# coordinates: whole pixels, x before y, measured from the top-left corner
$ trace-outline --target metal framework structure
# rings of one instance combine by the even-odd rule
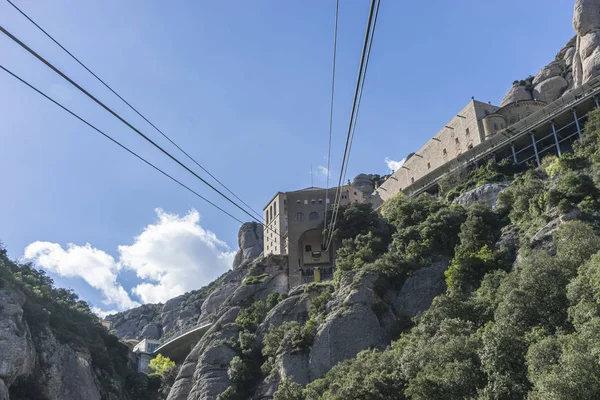
[[[416,181],[404,190],[405,194],[412,196],[416,196],[424,192],[430,192],[436,189],[441,178],[451,174],[457,174],[478,166],[479,163],[491,158],[500,161],[504,159],[511,159],[517,165],[534,161],[539,166],[543,155],[547,153],[554,153],[561,157],[564,152],[571,151],[573,142],[581,138],[584,124],[590,111],[596,108],[600,108],[600,76],[569,92],[550,104],[496,134],[492,137],[462,154]]]

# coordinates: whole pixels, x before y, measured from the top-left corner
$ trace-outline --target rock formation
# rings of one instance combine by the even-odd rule
[[[573,27],[577,34],[576,43],[576,48],[573,61],[573,69],[574,85],[577,86],[581,85],[600,74],[600,0],[577,0],[574,8],[573,23]]]
[[[250,222],[242,225],[238,233],[238,239],[239,249],[234,259],[233,266],[234,269],[245,263],[251,262],[259,256],[263,252],[264,240],[263,226],[255,222]]]
[[[25,294],[14,285],[0,277],[0,399],[4,400],[25,398],[54,400],[77,399],[95,400],[108,399],[127,399],[126,394],[118,395],[122,390],[118,383],[121,377],[112,376],[114,391],[108,393],[99,380],[110,378],[110,376],[102,375],[92,364],[91,350],[83,346],[74,347],[58,339],[56,334],[42,321],[37,321],[34,334],[24,316],[24,310],[29,300]]]
[[[480,201],[490,208],[495,208],[498,195],[507,188],[507,185],[498,183],[488,183],[467,191],[456,198],[453,202],[455,204],[460,204],[464,206],[468,206],[476,202]]]

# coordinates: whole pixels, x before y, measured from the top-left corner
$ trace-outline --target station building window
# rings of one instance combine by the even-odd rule
[[[297,221],[303,221],[304,219],[304,214],[300,212],[298,212],[297,214],[296,212],[295,219]]]
[[[309,220],[318,220],[319,218],[319,214],[316,212],[311,212],[309,215]]]

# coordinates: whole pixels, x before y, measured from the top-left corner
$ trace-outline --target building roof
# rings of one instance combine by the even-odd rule
[[[316,187],[312,186],[314,187],[310,187],[294,191],[291,191],[291,193],[306,191],[327,190],[324,188]]]

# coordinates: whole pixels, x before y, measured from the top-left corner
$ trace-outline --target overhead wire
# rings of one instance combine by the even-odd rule
[[[326,183],[325,208],[324,214],[324,224],[323,233],[327,232],[327,213],[329,204],[330,204],[328,195],[329,189],[330,166],[333,123],[334,102],[335,92],[335,73],[336,69],[337,47],[338,20],[339,14],[339,0],[336,0],[335,13],[334,35],[333,46],[332,76],[330,108],[329,129],[328,152],[327,160]],[[323,235],[323,239],[325,239],[325,235]],[[322,244],[326,244],[324,240]]]
[[[259,220],[238,204],[211,184],[166,150],[110,108],[74,81],[51,63],[28,46],[23,42],[5,29],[4,27],[0,25],[0,31],[14,41],[48,67],[99,105],[151,144],[160,151],[210,188],[262,226],[266,229],[270,230],[282,238],[285,237],[270,227]]]
[[[13,77],[56,105],[71,115],[108,139],[126,151],[176,183],[214,207],[236,221],[243,224],[241,220],[234,216],[230,213],[209,200],[158,167],[121,143],[86,120],[48,95],[2,65],[0,63],[0,68]]]
[[[51,40],[94,77],[116,96],[139,116],[151,126],[180,151],[189,159],[220,185],[228,192],[262,220],[263,216],[258,213],[238,196],[216,177],[211,173],[195,159],[182,148],[146,117],[118,93],[102,79],[59,42],[29,16],[10,0],[6,1],[13,7],[35,26]]]
[[[358,75],[354,94],[353,103],[348,129],[338,184],[336,191],[336,195],[333,207],[332,223],[328,233],[328,238],[326,242],[326,250],[328,250],[333,240],[333,234],[337,220],[342,193],[342,183],[346,176],[347,168],[355,130],[362,93],[366,76],[369,59],[379,10],[380,0],[372,0],[370,7],[369,16],[366,29]]]

